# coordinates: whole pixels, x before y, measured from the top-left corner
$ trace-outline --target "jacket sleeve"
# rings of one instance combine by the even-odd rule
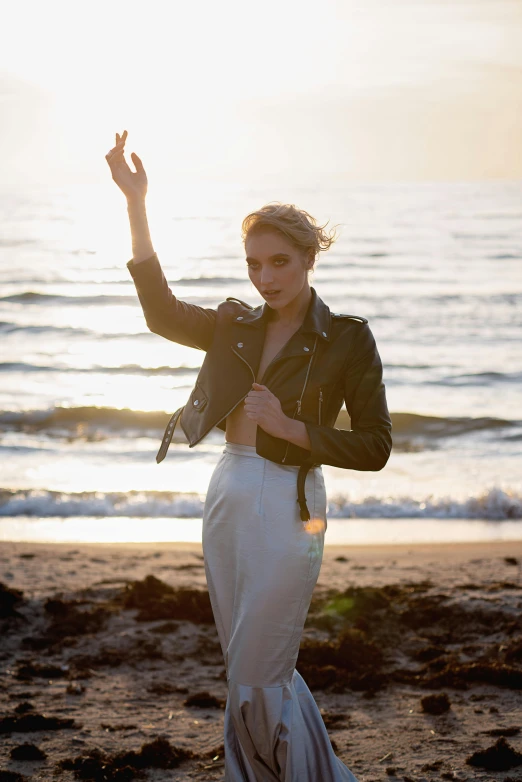
[[[342,468],[367,471],[377,471],[382,469],[387,462],[392,448],[392,424],[386,401],[382,364],[372,332],[368,324],[362,324],[360,334],[353,353],[348,357],[344,372],[344,394],[347,410],[350,416],[352,429],[347,430],[311,423],[305,423],[311,443],[311,454],[309,458],[315,463],[326,464]]]
[[[178,299],[172,292],[167,282],[156,254],[136,265],[132,259],[126,264],[133,279],[149,330],[169,340],[194,348],[208,350],[212,341],[216,317],[216,310],[191,304]]]

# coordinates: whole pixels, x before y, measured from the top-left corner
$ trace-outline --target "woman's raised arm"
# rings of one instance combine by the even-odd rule
[[[169,340],[206,351],[211,347],[217,313],[215,309],[201,307],[178,299],[172,292],[167,282],[156,253],[138,264],[132,259],[126,264],[133,278],[146,321],[149,330]]]
[[[133,258],[126,264],[133,279],[149,330],[172,341],[203,350],[208,350],[212,341],[216,316],[216,310],[204,308],[176,299],[169,287],[151,241],[145,202],[148,184],[147,178],[141,159],[133,152],[131,156],[137,171],[133,173],[124,158],[124,148],[127,134],[125,130],[121,137],[116,133],[116,145],[106,156],[114,180],[126,197],[132,240]]]
[[[133,264],[137,264],[150,258],[154,253],[154,251],[151,239],[146,210],[145,199],[140,197],[134,197],[127,200],[127,209],[129,218],[132,242]]]

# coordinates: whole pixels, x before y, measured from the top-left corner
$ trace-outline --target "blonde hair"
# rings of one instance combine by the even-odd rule
[[[290,241],[293,246],[305,253],[312,249],[314,263],[319,252],[328,250],[338,237],[333,229],[327,234],[324,230],[329,221],[322,226],[318,226],[316,220],[308,212],[298,209],[292,204],[284,204],[274,201],[247,215],[242,222],[242,230],[241,237],[244,244],[249,234],[269,228],[278,230]]]

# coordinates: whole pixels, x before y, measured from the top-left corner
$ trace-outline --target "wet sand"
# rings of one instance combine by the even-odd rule
[[[201,545],[192,543],[114,544],[48,544],[7,542],[0,545],[0,620],[1,642],[0,780],[133,780],[224,780],[222,734],[227,681],[207,594]],[[335,751],[362,782],[382,780],[522,780],[522,542],[367,546],[326,546],[320,577],[313,596],[297,665],[321,708]]]

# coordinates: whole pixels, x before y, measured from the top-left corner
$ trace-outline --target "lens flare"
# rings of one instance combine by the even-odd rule
[[[326,527],[324,519],[318,518],[313,518],[303,523],[306,531],[310,534],[315,534],[319,533],[324,532]]]

